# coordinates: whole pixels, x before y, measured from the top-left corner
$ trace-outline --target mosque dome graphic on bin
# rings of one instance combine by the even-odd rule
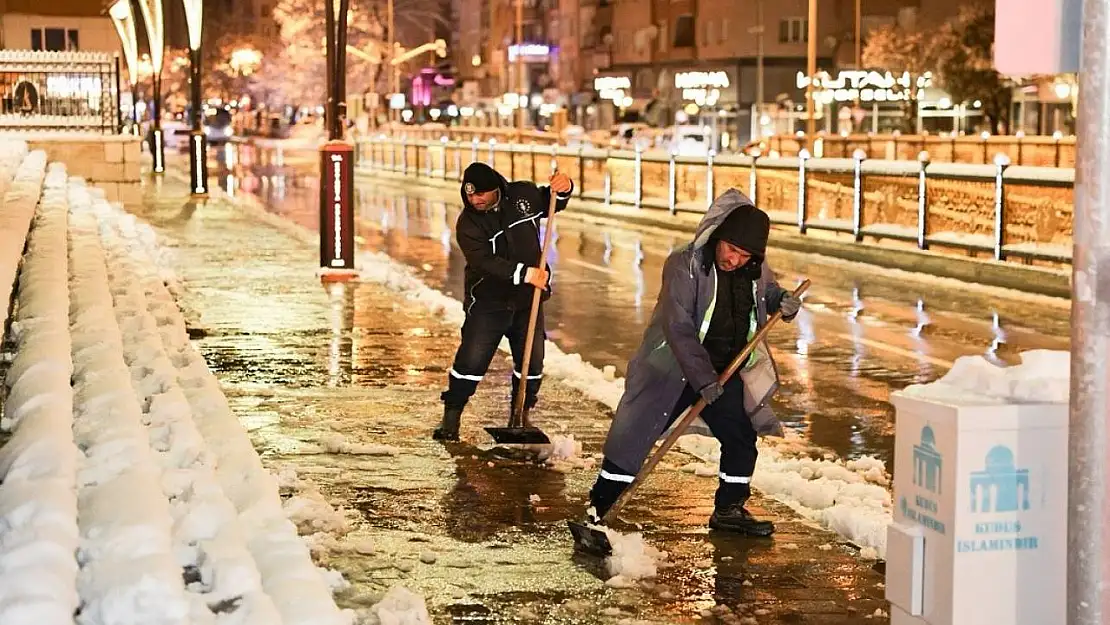
[[[931,492],[940,494],[941,490],[940,482],[942,467],[942,456],[936,448],[936,440],[934,430],[927,424],[922,428],[920,444],[914,446],[913,451],[913,478],[914,484],[924,488]]]
[[[1030,509],[1030,479],[1028,469],[1017,469],[1013,451],[1005,445],[996,445],[986,453],[984,470],[972,472],[970,478],[971,512],[1009,512]]]

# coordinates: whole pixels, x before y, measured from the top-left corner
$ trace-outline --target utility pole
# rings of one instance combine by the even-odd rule
[[[814,81],[816,77],[817,19],[817,0],[809,0],[808,7],[807,38],[808,49],[807,72],[809,78],[806,91],[807,109],[806,142],[807,147],[812,150],[813,140],[816,133],[815,107],[814,96]]]
[[[757,139],[761,134],[762,122],[761,124],[762,109],[765,97],[764,92],[764,40],[765,34],[764,11],[764,0],[757,0],[756,6],[757,34],[757,79],[755,100],[757,105],[753,111],[752,135],[751,140]]]
[[[518,101],[518,142],[522,138],[525,125],[525,117],[527,113],[527,85],[524,74],[523,54],[524,50],[523,31],[523,0],[516,0],[516,39],[517,45],[516,68],[519,94]]]
[[[387,0],[387,13],[388,29],[387,48],[390,61],[394,59],[396,54],[395,47],[395,39],[394,0]],[[396,75],[398,70],[394,64],[390,63],[388,80],[389,82],[389,96],[387,99],[387,121],[393,122],[393,110],[391,105],[392,95],[396,93],[398,89]]]
[[[855,69],[859,71],[862,67],[861,54],[861,47],[862,21],[861,8],[862,0],[855,0],[855,36],[854,40],[855,46]]]
[[[1110,502],[1110,466],[1107,462],[1110,437],[1110,378],[1107,373],[1110,352],[1110,132],[1105,120],[1110,113],[1110,98],[1107,92],[1107,73],[1110,68],[1110,0],[1085,0],[1082,4],[1082,26],[1080,72],[1084,92],[1079,104],[1075,182],[1073,273],[1072,285],[1068,502],[1067,625],[1102,625],[1110,614],[1110,560],[1106,521]]]

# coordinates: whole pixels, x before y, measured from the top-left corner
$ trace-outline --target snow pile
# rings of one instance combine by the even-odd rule
[[[199,615],[207,608],[217,621],[260,625],[281,620],[274,603],[262,588],[261,574],[246,545],[246,537],[231,503],[216,480],[215,462],[195,424],[191,408],[178,382],[176,369],[165,351],[162,334],[185,333],[178,317],[160,308],[157,320],[146,295],[138,260],[132,256],[111,220],[104,220],[101,227],[117,321],[121,330],[125,360],[129,365],[133,390],[142,409],[150,447],[156,451],[161,489],[169,504],[174,523],[173,540],[178,564],[192,581],[187,586]],[[74,185],[75,198],[86,191],[78,185]]]
[[[158,269],[147,253],[149,242],[143,240],[143,228],[129,228],[119,209],[98,201],[93,207],[103,226],[102,235],[118,264],[113,272],[113,293],[133,311],[141,311],[144,299],[149,313],[136,315],[125,323],[129,330],[141,333],[130,348],[134,366],[129,377],[149,401],[150,441],[157,443],[165,469],[164,484],[167,491],[179,493],[183,500],[179,516],[199,523],[188,527],[193,536],[216,531],[209,549],[219,563],[243,565],[226,569],[229,582],[249,588],[255,579],[248,563],[248,553],[261,578],[261,587],[278,612],[270,622],[292,624],[347,625],[354,615],[336,608],[329,585],[335,574],[315,567],[308,548],[281,506],[277,481],[265,470],[244,429],[232,413],[216,379],[189,341],[182,317]],[[193,500],[212,507],[208,514],[190,514]],[[217,526],[227,519],[237,521],[238,528],[225,535]],[[201,587],[220,575],[214,561],[211,580],[206,579],[201,568]],[[191,475],[178,466],[182,463],[197,471]],[[214,518],[222,520],[205,526],[202,521]],[[261,596],[253,607],[263,610]],[[244,544],[234,545],[236,533]]]
[[[80,459],[78,510],[81,531],[79,589],[82,605],[78,621],[89,624],[125,623],[184,624],[190,622],[193,607],[186,594],[181,569],[173,549],[173,518],[157,477],[161,474],[142,421],[142,409],[130,385],[130,374],[123,357],[123,339],[116,321],[108,285],[105,260],[96,235],[96,219],[84,212],[73,214],[70,241],[71,309],[74,397],[74,436],[85,457]],[[87,208],[88,195],[69,193],[74,210]]]
[[[667,559],[669,553],[658,550],[646,543],[641,533],[623,534],[610,528],[603,528],[612,547],[612,553],[605,561],[606,569],[610,577],[605,585],[616,588],[634,587],[639,580],[653,578],[657,575],[659,565]]]
[[[892,496],[885,486],[890,481],[880,460],[868,457],[848,462],[800,457],[786,444],[783,449],[773,446],[763,446],[758,457],[752,486],[767,495],[788,505],[802,516],[838,533],[859,546],[873,548],[881,555],[886,553],[886,528],[892,521]],[[680,438],[677,444],[683,450],[706,462],[716,465],[720,458],[720,444],[712,437],[692,435]]]
[[[379,625],[432,625],[432,620],[427,609],[423,598],[400,585],[394,585],[386,594],[381,601],[370,608],[371,623],[375,622]]]
[[[387,445],[363,443],[351,443],[338,433],[330,433],[321,438],[319,442],[326,453],[357,455],[386,456],[397,456],[400,449]]]
[[[39,157],[28,163],[25,170],[20,164],[27,153],[27,144],[22,141],[2,140],[0,144],[0,198],[5,199],[0,208],[0,300],[3,304],[0,314],[0,328],[7,324],[8,307],[15,281],[20,259],[31,223],[40,187],[29,184],[32,176],[41,182],[44,171],[38,167]],[[17,166],[21,171],[22,180],[18,188],[12,188],[12,195],[5,197],[5,193],[10,189]],[[33,192],[34,199],[29,198]]]
[[[994,404],[1068,403],[1070,392],[1070,353],[1066,351],[1033,350],[1020,353],[1021,364],[1009,367],[999,367],[980,356],[966,356],[958,358],[949,372],[938,381],[928,384],[911,385],[902,391],[904,395],[918,398],[959,403]]]
[[[73,440],[73,397],[70,386],[72,368],[68,310],[68,289],[64,168],[53,167],[46,178],[48,188],[31,230],[18,287],[19,304],[12,325],[16,354],[6,379],[10,389],[5,403],[6,427],[14,432],[0,453],[0,623],[71,623],[79,605],[76,552],[80,541],[77,523],[77,449]],[[44,178],[45,159],[40,152],[25,159],[0,211],[0,269],[3,273],[5,313],[16,266]],[[9,188],[12,161],[27,149],[0,142],[0,188]]]

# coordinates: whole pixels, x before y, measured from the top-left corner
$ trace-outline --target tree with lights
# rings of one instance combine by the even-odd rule
[[[896,85],[894,89],[906,90],[907,99],[902,100],[903,116],[903,132],[915,133],[915,122],[918,103],[917,94],[917,86],[920,80],[928,72],[937,71],[941,44],[935,34],[919,27],[891,24],[874,29],[868,33],[867,42],[862,51],[862,62],[865,67],[878,68],[889,71],[896,76],[908,74],[910,86]]]

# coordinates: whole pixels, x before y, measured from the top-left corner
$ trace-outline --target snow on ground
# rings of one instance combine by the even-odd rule
[[[650,579],[656,576],[661,565],[665,563],[669,555],[667,552],[658,550],[646,543],[640,533],[623,534],[610,528],[603,528],[612,548],[612,554],[605,559],[606,570],[609,575],[606,585],[616,588],[626,588],[635,587],[640,580]]]
[[[64,186],[64,170],[52,169],[46,207],[35,219],[18,284],[19,307],[15,310],[11,336],[18,350],[8,372],[4,427],[13,434],[0,451],[0,526],[4,538],[0,543],[0,623],[71,623],[78,604],[78,567],[74,554],[80,541],[77,519],[77,460],[79,453],[73,441],[73,396],[70,386],[71,373],[65,207],[59,200],[59,185]],[[6,226],[18,221],[24,224],[20,236],[26,234],[45,172],[45,158],[40,152],[25,159],[0,211]],[[0,148],[0,169],[7,170],[10,145]],[[21,239],[10,247],[0,247],[0,251],[16,250],[17,254],[25,248]],[[11,174],[3,173],[4,187]],[[0,230],[0,236],[7,238],[8,230]]]

